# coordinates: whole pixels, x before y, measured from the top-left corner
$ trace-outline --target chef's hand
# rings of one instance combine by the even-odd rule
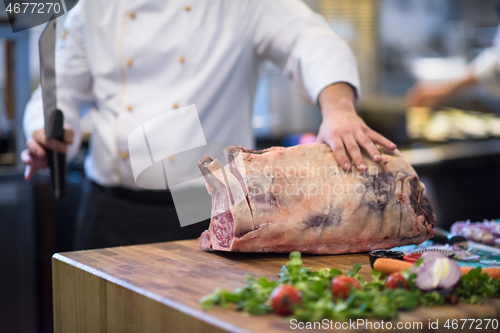
[[[354,92],[350,85],[343,83],[336,83],[323,89],[318,98],[319,105],[323,116],[323,120],[318,133],[317,142],[325,143],[330,146],[339,164],[346,170],[351,170],[351,162],[346,153],[346,149],[353,162],[359,170],[366,170],[367,167],[363,160],[359,146],[363,147],[375,162],[381,162],[381,155],[375,146],[376,142],[390,149],[395,149],[396,145],[378,133],[370,129],[356,113],[354,105]]]
[[[406,102],[409,107],[431,107],[435,106],[438,102],[443,101],[452,95],[457,88],[456,87],[455,83],[433,84],[429,84],[417,83],[416,85],[409,89],[406,95]]]
[[[40,129],[33,132],[32,136],[27,140],[26,149],[22,151],[21,156],[22,161],[26,164],[25,173],[25,179],[30,180],[38,170],[47,168],[46,154],[44,148],[54,150],[60,153],[66,153],[68,145],[73,143],[74,133],[73,129],[67,124],[64,125],[64,143],[53,139],[46,140],[44,129]]]
[[[409,89],[406,95],[406,102],[408,107],[432,107],[440,102],[444,102],[445,100],[454,96],[463,88],[467,86],[473,85],[477,82],[474,74],[470,74],[461,79],[439,83],[425,83],[419,82]]]

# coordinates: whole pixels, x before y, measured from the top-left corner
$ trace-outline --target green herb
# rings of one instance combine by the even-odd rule
[[[302,321],[318,321],[325,319],[341,320],[363,318],[393,319],[398,317],[398,311],[415,309],[418,305],[429,306],[441,305],[445,303],[445,297],[437,291],[429,292],[424,292],[418,289],[415,280],[417,275],[406,270],[402,272],[409,285],[409,289],[385,289],[386,278],[377,270],[371,270],[371,281],[363,281],[359,273],[361,265],[357,264],[351,269],[347,269],[345,273],[360,282],[361,290],[351,289],[351,294],[346,300],[333,298],[331,292],[331,282],[333,278],[342,274],[341,270],[324,268],[317,271],[303,267],[300,252],[291,252],[289,261],[281,269],[279,275],[279,282],[247,276],[245,286],[232,292],[222,289],[218,289],[200,300],[201,308],[207,309],[215,305],[227,308],[232,304],[234,309],[253,315],[259,315],[273,312],[270,303],[270,294],[275,287],[282,284],[291,284],[298,290],[301,296],[301,304],[293,308],[294,314],[290,317]],[[472,303],[481,303],[484,297],[500,297],[500,280],[494,281],[485,274],[481,274],[481,269],[477,268],[462,276],[453,294],[463,302]],[[415,265],[421,264],[420,258]]]
[[[460,301],[465,303],[482,304],[483,297],[490,298],[500,297],[500,280],[494,280],[485,273],[481,275],[481,267],[470,270],[467,274],[462,275],[458,284],[453,293],[455,295],[459,297]]]

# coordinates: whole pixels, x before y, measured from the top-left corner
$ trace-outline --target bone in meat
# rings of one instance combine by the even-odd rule
[[[299,251],[307,253],[326,254],[349,253],[420,243],[432,237],[436,220],[425,194],[425,187],[414,170],[398,150],[390,151],[378,146],[383,162],[375,163],[364,153],[364,159],[369,169],[364,173],[354,168],[351,172],[344,171],[339,165],[329,147],[323,144],[310,144],[287,148],[275,147],[261,151],[254,151],[235,146],[225,149],[228,160],[227,168],[205,155],[198,164],[207,182],[207,188],[212,195],[212,217],[210,228],[200,236],[200,246],[205,249],[247,252],[284,252]]]

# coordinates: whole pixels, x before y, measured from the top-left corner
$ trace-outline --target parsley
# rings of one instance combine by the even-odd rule
[[[458,284],[453,293],[453,294],[457,296],[462,303],[482,304],[482,298],[493,298],[500,297],[500,280],[494,280],[485,273],[481,275],[481,267],[470,270],[467,274],[462,275]]]
[[[246,285],[231,292],[221,289],[216,289],[213,293],[202,298],[199,303],[204,310],[217,305],[228,309],[232,303],[234,309],[247,314],[256,315],[271,313],[270,294],[275,287],[282,284],[291,284],[299,291],[302,300],[300,305],[294,307],[292,317],[300,321],[319,321],[323,319],[341,320],[361,318],[393,319],[398,317],[398,312],[412,310],[420,305],[428,307],[445,304],[445,296],[437,291],[429,292],[424,292],[418,289],[415,280],[417,275],[407,270],[402,272],[409,285],[409,289],[385,289],[386,278],[377,270],[371,270],[371,281],[363,281],[359,273],[361,265],[357,264],[351,269],[347,269],[345,274],[359,281],[362,290],[351,289],[351,295],[346,299],[333,299],[330,287],[332,278],[343,274],[339,269],[324,268],[317,271],[302,266],[301,256],[299,252],[291,252],[289,261],[281,268],[279,275],[279,281],[270,281],[262,277],[256,279],[250,276],[246,276]],[[458,284],[452,294],[463,302],[481,304],[484,297],[500,297],[500,280],[494,281],[485,274],[481,274],[481,269],[477,268],[462,276]],[[419,265],[421,260],[415,263]]]

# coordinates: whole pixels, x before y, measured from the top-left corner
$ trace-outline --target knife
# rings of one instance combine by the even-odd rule
[[[467,239],[464,237],[460,235],[451,234],[451,233],[445,230],[435,226],[434,230],[435,234],[431,239],[432,241],[445,244],[457,244],[461,247],[465,249],[467,249],[468,243]]]
[[[55,62],[56,28],[56,19],[49,21],[39,39],[40,73],[45,125],[45,132],[46,140],[53,139],[64,142],[64,131],[63,127],[64,119],[63,113],[57,109]],[[50,171],[51,183],[53,194],[56,200],[62,197],[65,192],[65,180],[66,158],[65,154],[61,153],[45,148],[47,161]]]

